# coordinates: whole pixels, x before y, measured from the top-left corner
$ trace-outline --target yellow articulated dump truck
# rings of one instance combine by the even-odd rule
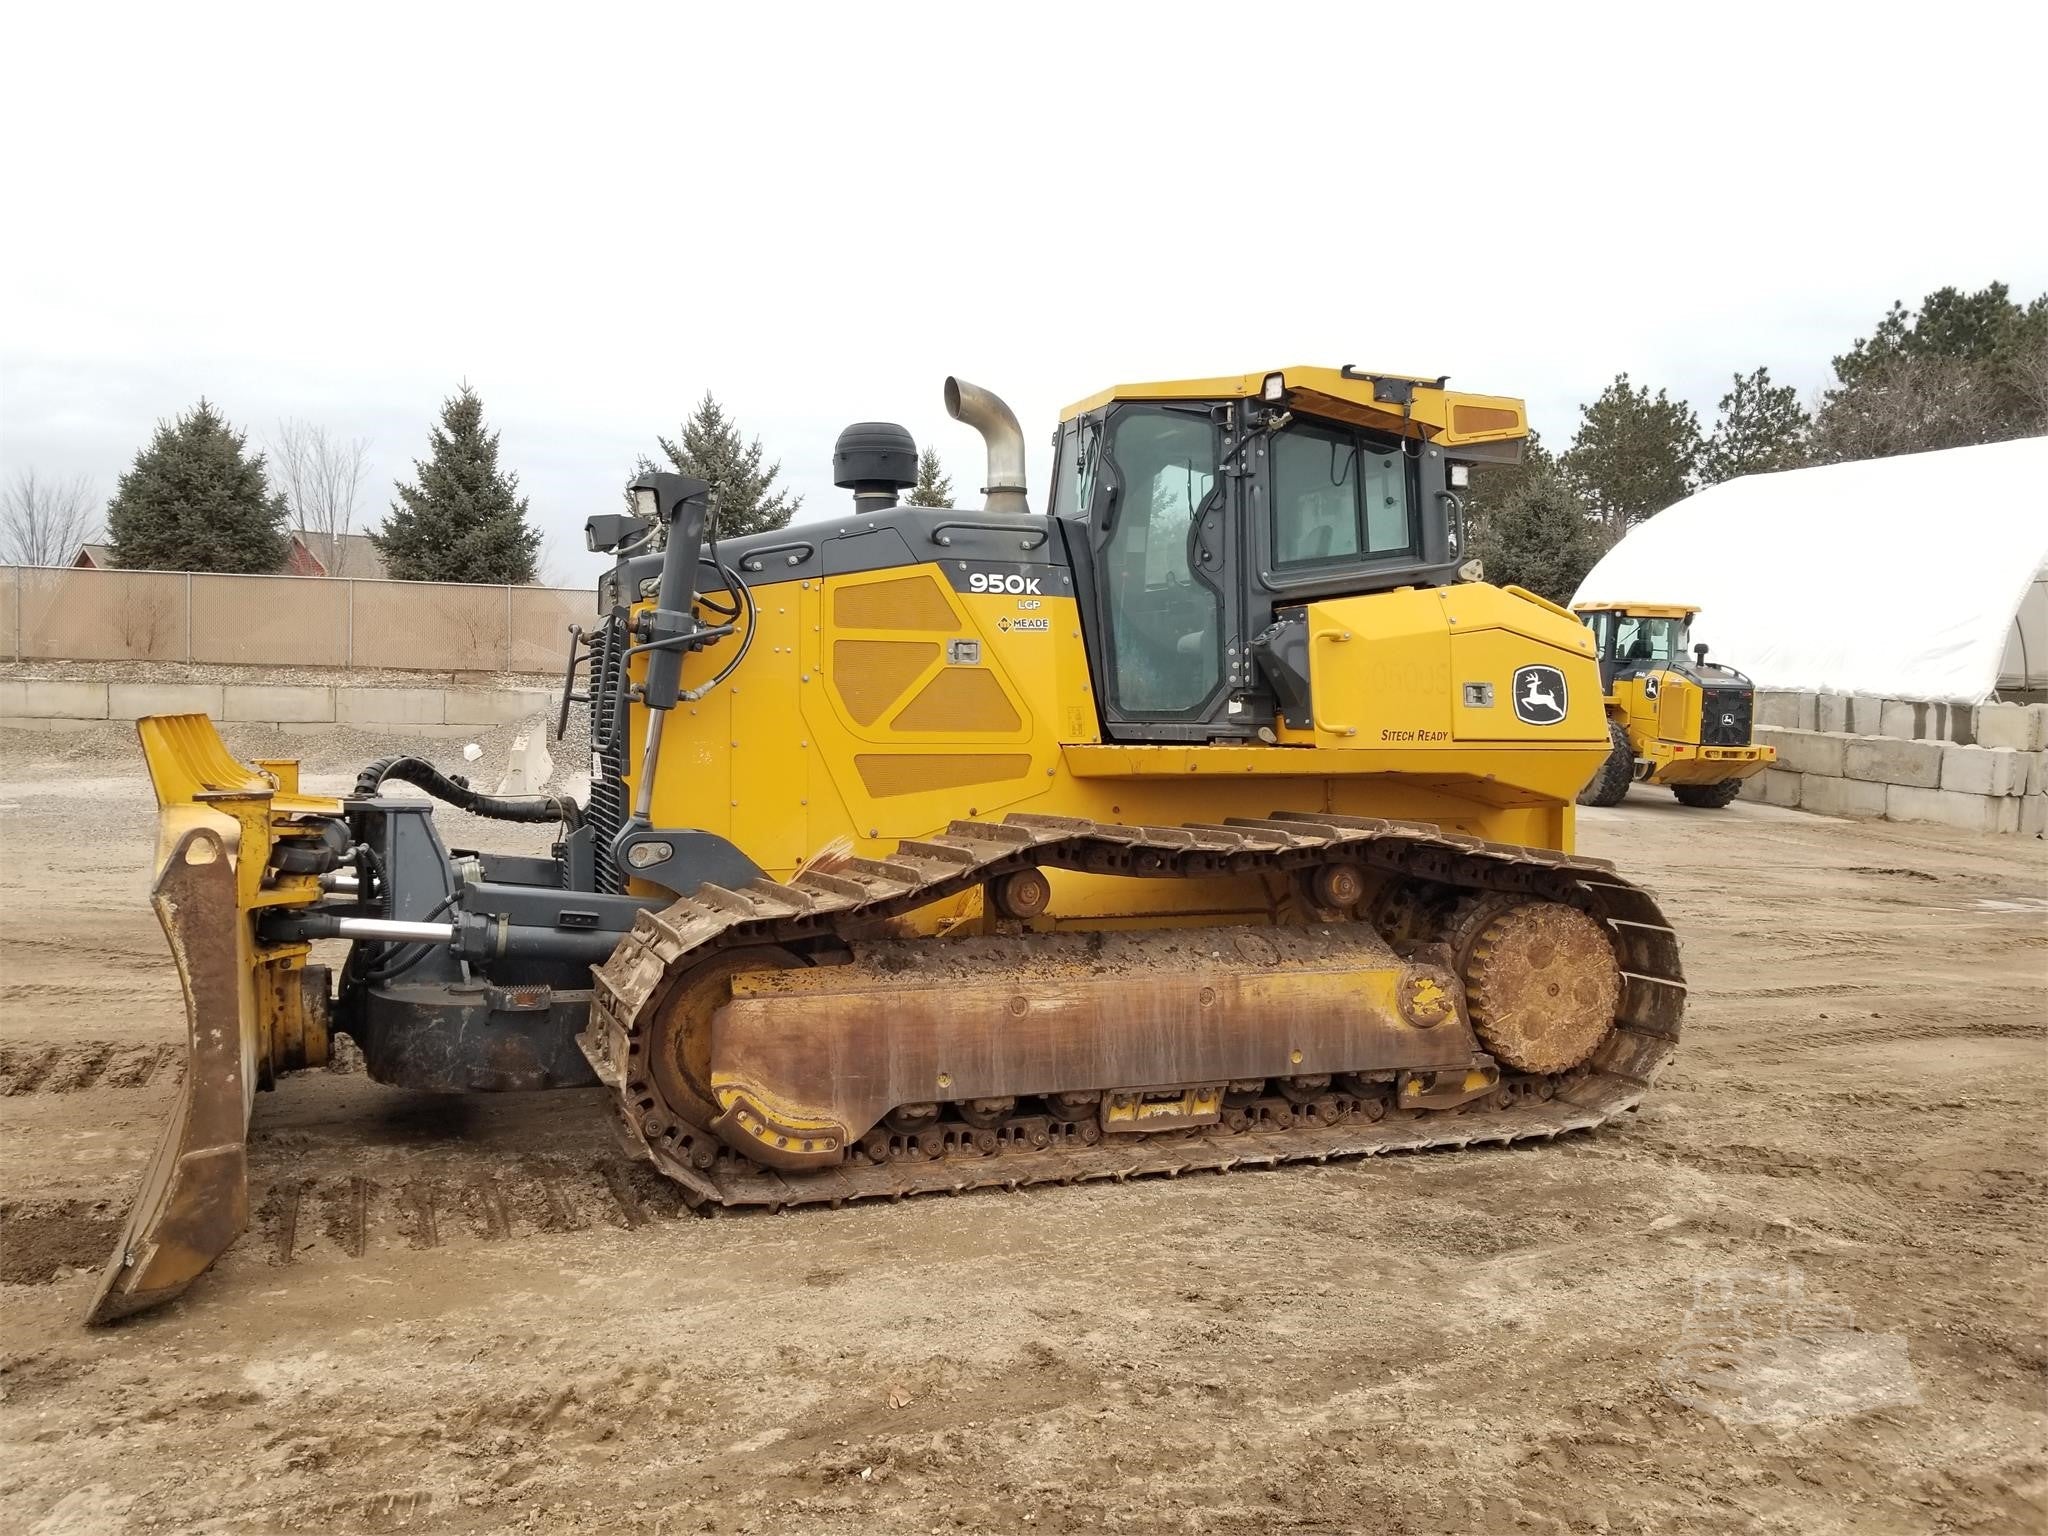
[[[1514,460],[1527,431],[1522,403],[1345,366],[1107,388],[1063,412],[1047,496],[1033,505],[1018,422],[993,393],[949,379],[945,405],[987,441],[986,504],[969,510],[900,505],[918,450],[900,426],[861,422],[841,435],[834,470],[853,503],[841,517],[721,540],[703,481],[659,472],[634,482],[632,511],[590,518],[589,546],[610,556],[589,630],[574,633],[562,706],[588,705],[595,761],[589,796],[487,797],[412,757],[372,762],[345,796],[305,794],[291,762],[238,763],[201,715],[141,722],[163,830],[154,895],[192,1015],[185,1088],[92,1308],[104,1320],[174,1297],[240,1232],[249,1211],[244,1142],[253,1096],[348,1033],[380,1082],[447,1093],[609,1084],[630,1141],[696,1205],[778,1208],[1542,1138],[1597,1124],[1638,1101],[1677,1039],[1685,996],[1676,941],[1653,898],[1602,861],[1573,854],[1574,800],[1611,745],[1592,635],[1566,609],[1469,580],[1458,489],[1471,462]],[[547,857],[450,850],[435,827],[434,803],[556,829]],[[323,939],[351,945],[331,972],[309,948]]]
[[[1611,737],[1611,752],[1578,796],[1583,805],[1611,806],[1622,802],[1632,781],[1670,789],[1681,805],[1720,809],[1737,798],[1742,780],[1766,769],[1777,759],[1774,747],[1752,743],[1754,688],[1748,677],[1732,668],[1706,662],[1707,645],[1694,645],[1688,658],[1689,625],[1699,609],[1685,605],[1634,603],[1581,603],[1573,606],[1594,637]]]

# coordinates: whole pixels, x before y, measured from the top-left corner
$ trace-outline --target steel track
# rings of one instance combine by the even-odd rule
[[[1466,837],[1425,824],[1280,811],[1269,818],[1169,827],[1124,826],[1063,817],[1013,814],[1000,822],[956,821],[941,835],[901,843],[892,856],[731,890],[709,885],[664,910],[645,912],[596,976],[591,1026],[579,1040],[599,1075],[616,1089],[632,1142],[695,1201],[724,1206],[783,1206],[1231,1169],[1553,1137],[1597,1125],[1638,1103],[1678,1040],[1685,996],[1678,941],[1652,897],[1603,861]],[[1459,890],[1515,894],[1569,902],[1600,920],[1613,943],[1624,978],[1614,1029],[1586,1066],[1557,1078],[1513,1080],[1498,1098],[1450,1111],[1373,1115],[1378,1105],[1336,1094],[1318,1111],[1263,1098],[1247,1127],[1088,1138],[1083,1128],[1026,1115],[1000,1126],[993,1150],[978,1149],[967,1129],[938,1156],[902,1155],[877,1162],[854,1152],[837,1167],[787,1176],[762,1167],[721,1145],[663,1100],[646,1059],[656,1019],[682,975],[726,949],[854,939],[883,922],[1028,866],[1150,878],[1289,873],[1338,860]]]

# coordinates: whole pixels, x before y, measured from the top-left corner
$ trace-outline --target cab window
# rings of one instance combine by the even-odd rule
[[[1624,615],[1619,617],[1616,627],[1613,653],[1616,660],[1623,664],[1646,662],[1667,662],[1684,657],[1688,625],[1683,619],[1635,617]]]
[[[1596,612],[1587,616],[1586,621],[1593,632],[1597,656],[1604,660],[1612,660],[1614,656],[1614,632],[1615,615],[1610,612]]]
[[[1110,431],[1109,455],[1115,466],[1117,495],[1103,549],[1114,703],[1125,713],[1161,715],[1185,714],[1201,707],[1221,681],[1222,594],[1195,575],[1191,563],[1191,535],[1198,511],[1214,490],[1216,479],[1214,431],[1206,415],[1165,409],[1127,409],[1117,413]]]
[[[1060,435],[1058,459],[1054,472],[1052,512],[1054,516],[1069,519],[1079,516],[1088,505],[1092,487],[1100,425],[1098,420],[1084,419],[1067,424]]]
[[[1398,445],[1377,444],[1350,433],[1297,424],[1275,435],[1271,452],[1271,532],[1273,567],[1280,570],[1350,562],[1412,552],[1414,544],[1406,462]]]

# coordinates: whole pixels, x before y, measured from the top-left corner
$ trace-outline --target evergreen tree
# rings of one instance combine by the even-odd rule
[[[1532,480],[1557,474],[1556,458],[1543,443],[1539,434],[1532,429],[1523,443],[1520,462],[1513,464],[1475,463],[1471,468],[1469,486],[1460,496],[1463,501],[1467,552],[1475,552],[1492,513]]]
[[[905,499],[908,505],[944,508],[953,508],[953,490],[950,478],[942,472],[941,462],[935,449],[928,447],[920,451],[917,481]]]
[[[518,476],[498,468],[499,435],[485,429],[480,396],[466,383],[444,402],[439,424],[431,431],[429,459],[415,462],[417,485],[398,484],[396,500],[380,529],[370,534],[393,577],[408,580],[520,585],[533,583],[541,534],[527,522],[528,499],[518,495]]]
[[[1691,493],[1701,449],[1698,421],[1690,406],[1659,389],[1653,397],[1646,387],[1632,385],[1623,372],[1589,405],[1583,406],[1578,433],[1559,463],[1573,487],[1605,529],[1611,543],[1632,527]]]
[[[1826,463],[1998,441],[2048,430],[2048,294],[2022,305],[2011,299],[2007,285],[1995,282],[1972,294],[1948,286],[1926,296],[1917,312],[1896,302],[1870,335],[1833,360],[1836,384],[1825,393],[1814,427],[1814,458]]]
[[[781,469],[780,461],[762,468],[763,448],[757,436],[751,444],[744,443],[738,429],[707,389],[692,416],[682,424],[680,442],[658,437],[660,447],[678,471],[701,478],[711,485],[717,514],[717,535],[731,537],[785,527],[803,499],[771,488]]]
[[[1839,386],[1851,389],[1874,378],[1892,364],[1904,358],[1941,358],[1986,363],[2006,361],[2030,339],[2040,339],[2048,330],[2048,294],[2023,306],[2012,300],[2006,283],[1996,281],[1976,293],[1964,293],[1951,286],[1926,295],[1917,312],[1896,301],[1869,337],[1855,341],[1848,352],[1832,360]]]
[[[1733,375],[1731,391],[1720,399],[1716,423],[1701,452],[1699,478],[1705,486],[1744,475],[1788,469],[1804,464],[1811,421],[1792,386],[1774,386],[1766,368],[1759,368],[1749,375]]]
[[[204,397],[194,409],[171,422],[160,422],[153,440],[121,478],[106,515],[116,563],[122,568],[229,573],[273,573],[282,565],[288,544],[283,531],[286,501],[267,486],[264,455],[244,453],[245,435],[232,429]]]
[[[1483,563],[1485,580],[1500,585],[1518,585],[1563,605],[1569,602],[1605,547],[1597,522],[1563,475],[1548,468],[1529,473],[1516,488],[1490,508],[1473,547]]]

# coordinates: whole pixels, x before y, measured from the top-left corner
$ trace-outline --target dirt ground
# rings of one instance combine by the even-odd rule
[[[2048,1524],[2047,1253],[2048,882],[2043,845],[1737,806],[1688,812],[1655,792],[1583,818],[1582,844],[1654,886],[1684,935],[1693,996],[1681,1049],[1643,1109],[1615,1126],[1549,1145],[794,1213],[695,1218],[623,1151],[599,1092],[439,1101],[330,1071],[296,1075],[259,1103],[251,1139],[256,1223],[180,1304],[103,1332],[77,1323],[177,1079],[177,987],[144,898],[152,809],[136,764],[13,743],[0,777],[0,1529],[39,1533],[347,1531],[744,1532],[2023,1532]]]

